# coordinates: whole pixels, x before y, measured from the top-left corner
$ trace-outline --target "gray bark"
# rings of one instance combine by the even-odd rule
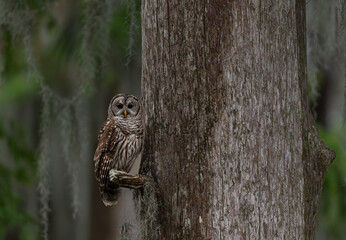
[[[147,239],[157,235],[162,239],[313,239],[319,198],[324,177],[334,155],[320,140],[309,110],[306,82],[305,15],[305,1],[222,1],[218,0],[204,1],[156,1],[142,0],[142,49],[143,53],[142,72],[142,93],[145,110],[146,136],[142,167],[142,172],[152,174],[159,184],[157,228],[143,226],[156,232],[145,232]],[[148,213],[142,210],[142,224],[148,223]]]

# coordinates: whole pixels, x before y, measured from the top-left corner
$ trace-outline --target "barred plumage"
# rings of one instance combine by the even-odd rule
[[[135,160],[138,159],[142,149],[143,141],[143,131],[141,115],[141,104],[135,96],[127,94],[117,94],[111,101],[108,110],[108,117],[101,127],[98,137],[98,145],[94,156],[95,170],[96,178],[98,182],[102,200],[106,206],[117,204],[117,198],[119,187],[109,180],[109,172],[111,169],[115,169],[127,172],[131,170]]]

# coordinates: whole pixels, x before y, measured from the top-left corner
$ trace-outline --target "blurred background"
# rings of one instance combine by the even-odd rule
[[[131,93],[140,97],[141,42],[140,23],[140,0],[121,1],[99,0],[58,1],[46,0],[0,0],[0,239],[12,240],[51,239],[111,239],[115,222],[114,213],[103,207],[95,184],[92,159],[99,127],[106,118],[108,104],[113,95],[120,92]],[[324,185],[319,212],[316,239],[346,239],[346,132],[344,127],[345,81],[345,23],[345,2],[337,0],[307,0],[307,41],[309,96],[314,115],[318,123],[321,136],[328,146],[336,152],[337,156],[330,168]]]

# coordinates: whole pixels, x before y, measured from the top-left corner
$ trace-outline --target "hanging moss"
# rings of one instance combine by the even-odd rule
[[[84,26],[79,34],[82,36],[82,40],[79,53],[79,86],[75,92],[69,97],[64,97],[55,92],[46,82],[40,71],[34,54],[33,35],[39,21],[39,16],[49,9],[52,2],[46,1],[16,1],[4,0],[0,2],[0,25],[8,30],[12,36],[12,38],[22,42],[26,54],[26,58],[28,81],[36,81],[40,87],[40,91],[42,106],[40,121],[40,138],[38,168],[39,179],[38,190],[40,196],[42,233],[44,239],[48,239],[49,215],[50,209],[49,205],[51,194],[51,173],[50,173],[52,158],[51,153],[56,146],[52,146],[53,132],[53,127],[56,123],[60,125],[61,131],[61,147],[67,168],[67,172],[70,179],[71,196],[72,196],[71,204],[73,209],[73,216],[76,217],[80,208],[79,171],[82,162],[89,157],[84,155],[89,145],[87,122],[86,112],[80,109],[84,107],[83,103],[87,97],[92,92],[93,86],[93,82],[98,81],[102,75],[102,70],[106,64],[106,58],[109,44],[108,29],[108,23],[115,4],[110,1],[91,0],[84,3]],[[1,58],[0,60],[0,74],[2,69]]]
[[[345,19],[342,12],[345,5],[345,1],[333,0],[331,1],[316,0],[308,2],[306,7],[307,15],[307,41],[308,71],[309,93],[310,101],[314,104],[319,96],[319,90],[321,86],[321,82],[319,78],[319,73],[321,70],[330,68],[329,64],[332,58],[334,58],[336,53],[344,48],[345,36],[344,27],[342,30],[342,25],[345,24]]]
[[[141,227],[140,231],[142,240],[152,240],[159,239],[160,234],[159,215],[158,189],[153,183],[149,181],[145,183],[140,200],[140,211]]]
[[[49,91],[43,91],[42,94],[43,105],[41,117],[41,129],[40,127],[41,132],[40,149],[38,165],[38,173],[40,179],[38,185],[38,190],[40,195],[41,211],[40,209],[41,217],[41,221],[43,228],[43,239],[48,239],[48,229],[49,223],[48,214],[50,210],[49,205],[49,199],[51,194],[49,180],[49,168],[51,160],[50,151],[50,143],[51,141],[49,132],[51,119],[51,105],[52,97]]]
[[[126,222],[122,224],[121,229],[121,240],[129,240],[133,239],[131,233],[133,226],[128,222]]]
[[[129,25],[128,39],[127,56],[126,65],[127,67],[130,63],[133,57],[134,53],[133,54],[136,37],[137,31],[138,33],[139,27],[137,22],[136,13],[136,1],[134,0],[129,0],[127,4],[127,14],[129,17],[128,25]]]

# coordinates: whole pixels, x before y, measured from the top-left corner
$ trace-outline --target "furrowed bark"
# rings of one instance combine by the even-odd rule
[[[150,173],[160,185],[159,204],[159,239],[313,239],[318,203],[324,177],[334,155],[320,140],[308,106],[306,80],[305,17],[305,1],[284,1],[268,2],[247,0],[243,1],[155,1],[143,0],[142,5],[142,47],[143,51],[142,72],[142,96],[146,111],[145,116],[146,134],[142,168],[143,173]],[[146,212],[142,213],[142,219],[146,219]]]

